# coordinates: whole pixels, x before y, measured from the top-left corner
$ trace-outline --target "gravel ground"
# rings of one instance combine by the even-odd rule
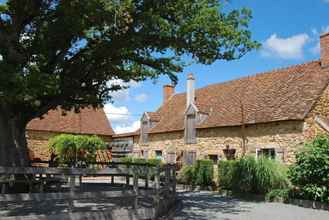
[[[220,195],[209,192],[194,192],[190,193],[181,193],[180,198],[182,201],[182,205],[176,211],[174,220],[252,220],[324,220],[329,220],[329,211],[309,209],[287,204],[277,203],[256,202],[244,201],[232,198],[224,197]]]

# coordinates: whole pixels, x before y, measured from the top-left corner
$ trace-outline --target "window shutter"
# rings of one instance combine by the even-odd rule
[[[192,115],[188,115],[186,116],[185,129],[185,140],[187,144],[191,144],[196,143],[196,118],[194,114]]]

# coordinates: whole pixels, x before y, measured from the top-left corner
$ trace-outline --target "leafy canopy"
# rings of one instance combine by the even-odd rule
[[[109,80],[119,79],[126,82],[131,80],[139,81],[164,75],[169,76],[172,81],[176,82],[176,73],[181,72],[184,65],[182,61],[182,54],[192,57],[197,63],[210,64],[219,59],[230,60],[239,58],[249,51],[260,46],[255,41],[251,40],[251,34],[247,27],[252,16],[249,9],[234,10],[224,13],[222,2],[217,0],[51,0],[9,0],[0,6],[0,104],[7,106],[14,115],[23,114],[27,121],[61,105],[65,109],[78,108],[89,105],[99,106],[110,99],[110,92],[122,88],[118,85],[107,86]]]

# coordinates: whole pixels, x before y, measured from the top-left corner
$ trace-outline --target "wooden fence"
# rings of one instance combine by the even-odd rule
[[[161,215],[161,211],[165,212],[168,207],[172,205],[176,197],[176,170],[174,165],[153,166],[142,164],[109,163],[101,168],[63,168],[41,167],[0,167],[0,183],[1,187],[0,202],[9,202],[57,200],[68,200],[70,208],[73,208],[73,200],[84,199],[109,198],[122,198],[128,201],[135,200],[133,205],[136,210],[139,206],[139,200],[143,198],[150,198],[153,202],[155,212],[155,216]],[[120,190],[114,191],[100,191],[90,192],[84,191],[83,187],[77,187],[75,179],[79,179],[80,183],[86,177],[111,177],[109,184],[114,183],[114,177],[125,177],[126,181],[125,185]],[[30,192],[37,189],[37,192],[31,193],[8,194],[7,190],[10,185],[15,182],[26,182],[29,186]],[[54,184],[59,188],[66,184],[70,189],[65,192],[45,192],[45,187]],[[145,185],[141,186],[140,181],[142,179]],[[130,185],[131,177],[134,184]],[[14,176],[20,176],[20,178],[11,178]]]

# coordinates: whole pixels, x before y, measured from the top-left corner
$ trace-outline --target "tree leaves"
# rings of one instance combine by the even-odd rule
[[[99,106],[110,99],[110,92],[118,88],[106,88],[106,82],[113,79],[141,81],[150,78],[154,79],[162,75],[168,75],[173,82],[177,81],[176,74],[182,71],[184,66],[183,55],[189,55],[199,63],[210,64],[219,59],[230,60],[239,58],[249,51],[260,46],[257,42],[253,41],[248,26],[251,17],[251,11],[247,9],[224,12],[222,3],[216,0],[136,0],[74,0],[70,1],[48,0],[28,0],[24,2],[16,0],[9,0],[8,4],[0,6],[0,13],[6,13],[7,18],[0,16],[0,53],[2,57],[0,64],[0,92],[4,95],[0,97],[0,102],[13,106],[13,116],[23,109],[28,121],[36,116],[40,116],[48,110],[59,105],[66,109],[83,107],[88,105]],[[42,106],[35,106],[36,101]]]

